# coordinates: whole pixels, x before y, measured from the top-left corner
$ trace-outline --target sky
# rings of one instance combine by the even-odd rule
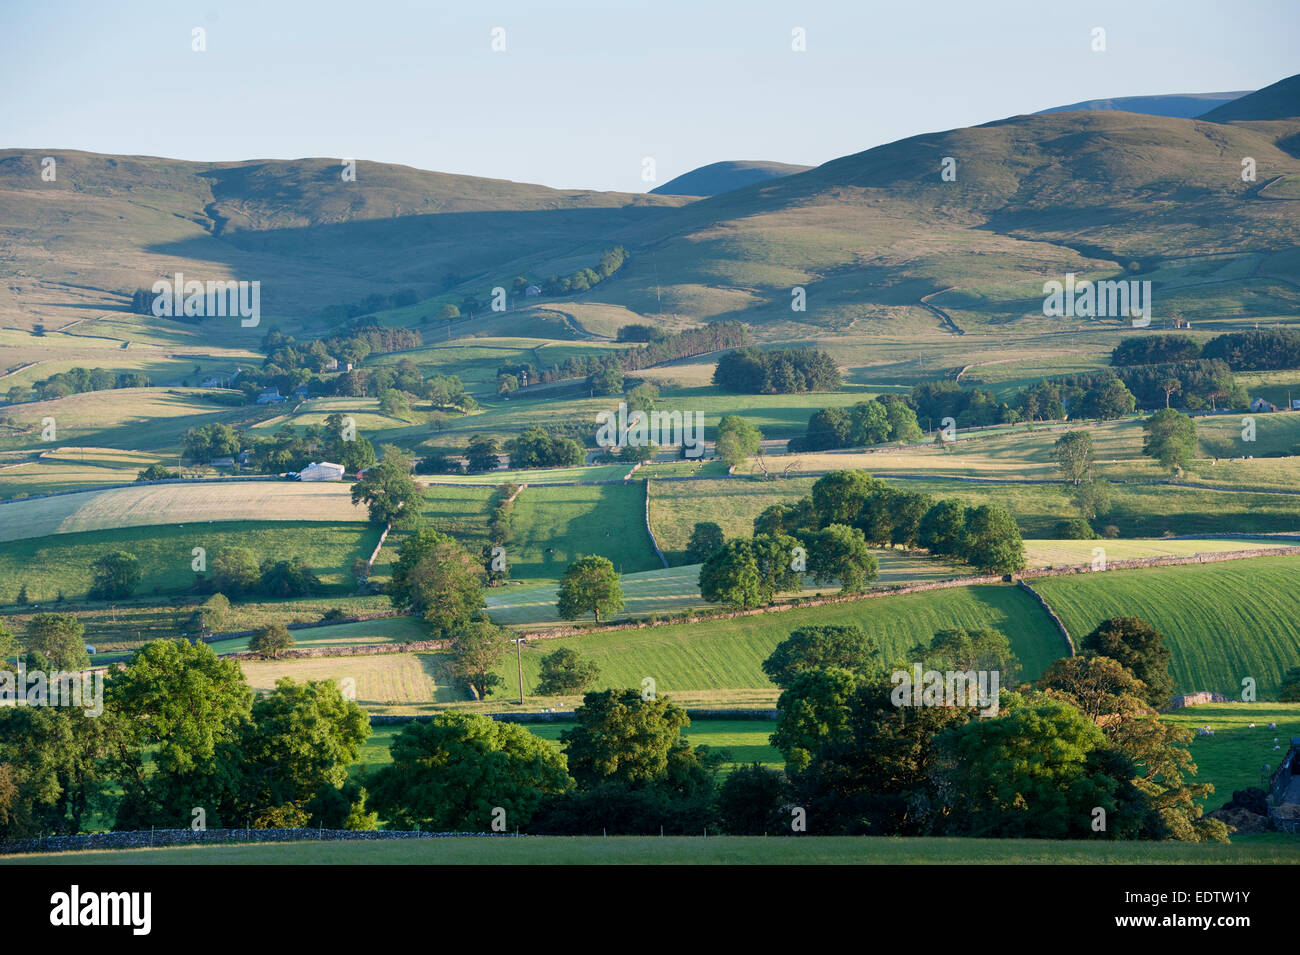
[[[310,157],[352,158],[559,187],[642,192],[705,163],[745,158],[813,165],[912,135],[966,126],[1083,100],[1131,95],[1257,89],[1300,71],[1300,0],[1130,0],[1078,3],[1067,0],[632,0],[473,0],[469,2],[136,0],[0,0],[0,148],[71,149],[206,161]],[[1105,30],[1105,50],[1093,50],[1097,27]],[[196,28],[206,49],[194,50]]]

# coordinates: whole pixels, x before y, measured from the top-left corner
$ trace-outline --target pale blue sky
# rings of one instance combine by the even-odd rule
[[[1079,3],[1050,0],[789,0],[597,0],[426,2],[103,0],[3,0],[0,11],[0,147],[63,148],[205,160],[346,156],[563,187],[642,191],[697,166],[725,159],[765,159],[811,165],[914,134],[971,125],[1081,100],[1116,96],[1258,88],[1300,71],[1300,3],[1295,0],[1127,0]],[[1091,52],[1091,30],[1107,29],[1107,52]],[[806,29],[807,52],[790,50],[794,27]],[[193,27],[206,29],[207,51],[191,51]],[[657,183],[640,179],[645,156],[656,160]],[[491,51],[492,28],[505,28],[506,51]]]

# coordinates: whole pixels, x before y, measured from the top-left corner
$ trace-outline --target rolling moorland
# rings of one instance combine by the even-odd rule
[[[1001,631],[1026,682],[1080,652],[1082,638],[1110,618],[1139,617],[1164,635],[1172,693],[1223,697],[1163,717],[1184,730],[1215,729],[1186,743],[1212,793],[1194,800],[1208,812],[1260,780],[1279,740],[1300,734],[1300,703],[1286,701],[1286,674],[1300,664],[1295,588],[1300,558],[1300,362],[1232,365],[1210,404],[1177,390],[1165,398],[1196,425],[1187,453],[1172,467],[1144,450],[1156,400],[1092,417],[1071,401],[1062,414],[973,421],[956,412],[954,435],[918,409],[916,435],[805,451],[812,416],[878,399],[917,403],[914,387],[937,381],[1012,408],[1026,389],[1059,376],[1110,374],[1115,346],[1149,336],[1203,347],[1225,333],[1292,331],[1300,310],[1300,75],[1188,118],[1106,108],[1052,111],[911,138],[806,169],[763,163],[719,163],[639,195],[562,190],[364,162],[346,183],[335,159],[198,163],[31,148],[0,151],[0,476],[0,623],[23,643],[34,618],[54,612],[76,619],[93,667],[116,666],[154,640],[198,636],[268,699],[281,679],[334,681],[372,718],[511,713],[556,750],[585,692],[645,686],[698,714],[684,738],[722,751],[721,779],[753,763],[778,771],[789,762],[769,740],[781,691],[762,665],[797,628],[857,626],[876,643],[882,663],[903,661],[942,630]],[[842,580],[805,574],[754,608],[706,598],[692,535],[713,523],[726,541],[751,540],[764,513],[812,494],[828,473],[869,472],[889,490],[1007,510],[1023,543],[1023,567],[990,571],[912,541],[870,543],[877,571],[860,593],[840,595]],[[403,551],[422,528],[446,535],[476,559],[501,545],[509,571],[484,589],[485,616],[516,643],[485,666],[491,693],[468,689],[455,648],[423,609],[401,598]],[[739,393],[714,378],[724,348],[642,365],[627,358],[655,334],[687,332],[713,322],[740,322],[759,352],[804,345],[827,353],[842,378],[833,390]],[[1297,861],[1295,836],[1234,834],[1232,846],[989,842],[980,861],[1141,861]],[[390,522],[353,499],[357,467],[338,483],[282,479],[322,458],[341,415],[382,461],[399,461],[415,487],[404,515]],[[174,274],[262,282],[262,321],[164,319],[132,311],[132,293]],[[643,400],[703,417],[701,459],[656,447],[646,460],[607,460],[595,441],[597,414]],[[1153,321],[1044,316],[1043,282],[1066,276],[1152,282]],[[623,603],[601,617],[559,612],[565,571],[590,554],[609,559]],[[156,849],[139,862],[336,860],[334,846]],[[1089,514],[1057,459],[1062,436],[1083,433],[1091,444],[1088,482],[1105,483],[1106,503]],[[220,555],[249,551],[262,583],[247,582],[210,627],[204,621]],[[233,428],[241,450],[284,444],[289,465],[214,463],[228,454],[196,455],[196,431]],[[597,668],[583,688],[542,693],[543,658],[565,648]],[[536,427],[581,446],[564,464],[518,464],[521,437]],[[399,727],[379,722],[346,771],[357,784],[387,764]],[[447,842],[348,846],[393,861],[428,861],[480,850]],[[93,596],[103,559],[128,552],[139,571],[128,593]],[[348,362],[339,340],[373,326],[408,336]],[[284,339],[326,342],[334,367],[271,358]],[[574,842],[562,850],[584,859],[668,852],[661,846]],[[803,861],[892,855],[875,841],[801,851]],[[558,292],[550,279],[593,269],[615,247],[627,255],[610,273]],[[733,456],[722,422],[729,415],[762,432],[756,445]],[[672,843],[669,859],[707,852],[771,859],[739,839],[729,849]],[[474,437],[496,441],[496,467],[465,470]],[[120,386],[73,390],[73,369],[100,369]],[[287,626],[293,647],[257,651],[256,630]],[[306,566],[315,580],[273,587],[275,564]],[[449,398],[427,384],[454,375],[464,390]],[[39,176],[45,155],[59,160],[55,182]],[[272,384],[289,400],[255,403]],[[956,159],[955,181],[940,178],[944,157]],[[599,370],[622,360],[615,386]],[[114,825],[96,811],[85,829]],[[1248,678],[1258,702],[1240,702]]]

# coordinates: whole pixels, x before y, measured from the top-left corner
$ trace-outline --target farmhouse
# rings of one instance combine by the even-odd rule
[[[317,463],[313,462],[299,472],[301,481],[341,481],[346,470],[343,465],[326,462]]]
[[[1287,832],[1300,832],[1300,737],[1292,737],[1290,741],[1290,750],[1270,781],[1270,800],[1269,814],[1278,828]]]
[[[264,390],[256,400],[256,404],[261,405],[277,404],[286,402],[287,398],[279,394],[278,387],[273,387]]]
[[[1253,412],[1274,412],[1278,411],[1277,406],[1261,397],[1257,397],[1250,402],[1249,409]]]

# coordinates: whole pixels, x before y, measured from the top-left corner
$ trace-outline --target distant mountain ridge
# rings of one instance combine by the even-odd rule
[[[1090,100],[1037,111],[1041,114],[1074,111],[1103,111],[1110,110],[1177,118],[1193,118],[1202,116],[1210,111],[1248,95],[1252,90],[1191,94],[1173,94],[1142,96],[1129,96]]]
[[[660,186],[649,191],[654,194],[705,197],[713,196],[759,182],[803,172],[815,167],[766,161],[722,161],[703,166],[681,175]]]

